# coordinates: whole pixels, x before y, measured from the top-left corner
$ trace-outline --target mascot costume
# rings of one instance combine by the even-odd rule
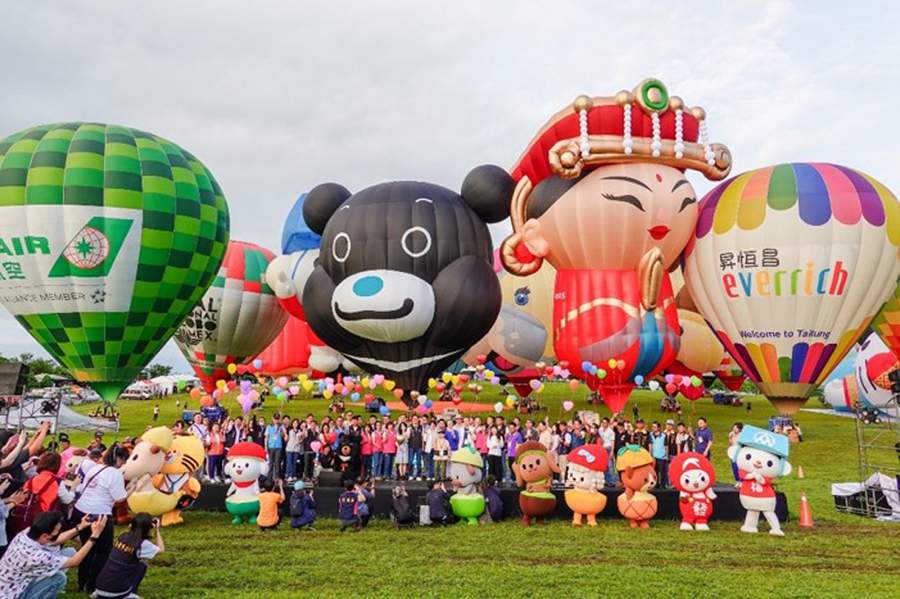
[[[657,511],[657,500],[649,491],[656,485],[656,476],[654,467],[655,461],[647,450],[637,445],[627,445],[619,450],[616,460],[616,468],[619,474],[625,492],[619,495],[617,502],[618,508],[622,516],[629,520],[632,528],[649,528],[649,520],[653,518]]]
[[[259,509],[259,478],[268,474],[268,467],[265,450],[258,444],[250,442],[241,442],[232,446],[228,452],[224,473],[232,481],[226,494],[226,510],[233,516],[232,524],[240,524],[245,521],[255,525]]]
[[[784,536],[775,512],[776,498],[773,482],[775,478],[788,475],[793,468],[787,460],[789,453],[789,440],[787,436],[749,425],[745,425],[735,444],[728,448],[728,456],[737,466],[741,483],[740,490],[740,502],[747,512],[741,531],[751,533],[758,533],[758,521],[761,513],[769,524],[771,535]]]
[[[557,462],[557,456],[553,453],[548,451],[544,445],[536,441],[527,441],[516,446],[517,453],[513,468],[517,483],[521,487],[526,487],[519,494],[519,504],[522,515],[522,522],[524,526],[530,526],[533,521],[542,521],[553,512],[556,506],[556,496],[550,491],[553,474],[560,472]]]
[[[713,505],[712,500],[717,497],[712,488],[715,481],[715,472],[711,462],[704,455],[694,452],[686,452],[677,455],[669,466],[669,478],[674,488],[679,491],[679,505],[682,516],[680,530],[688,530],[709,531],[708,522],[713,512]]]
[[[479,491],[478,486],[483,478],[483,460],[480,454],[468,445],[459,449],[451,454],[448,474],[456,493],[451,497],[450,502],[454,514],[463,521],[467,521],[471,525],[475,525],[485,509],[485,498]]]
[[[566,486],[571,488],[565,491],[565,500],[567,505],[573,512],[572,526],[581,526],[585,517],[589,526],[596,526],[596,515],[604,509],[607,503],[607,498],[601,491],[605,482],[605,474],[608,464],[608,455],[606,451],[600,444],[581,445],[567,455],[567,465]]]

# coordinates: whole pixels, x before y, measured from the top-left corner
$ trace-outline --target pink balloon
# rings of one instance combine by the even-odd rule
[[[296,395],[300,392],[300,388],[296,385],[290,385],[289,390],[292,395]]]
[[[283,376],[277,379],[278,386],[284,388],[288,386],[289,380],[287,377]]]
[[[573,402],[569,400],[565,400],[562,404],[563,407],[565,411],[570,411],[574,408],[574,404]]]
[[[675,378],[673,374],[665,374],[665,382],[671,384],[675,382]]]
[[[321,450],[322,446],[321,442],[317,440],[313,441],[310,445],[311,449],[315,452],[319,452]]]
[[[248,394],[252,401],[257,401],[259,397],[259,393],[255,390],[251,390]]]

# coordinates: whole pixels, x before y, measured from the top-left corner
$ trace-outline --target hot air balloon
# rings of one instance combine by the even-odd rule
[[[539,270],[529,275],[523,276],[514,276],[504,271],[499,272],[503,304],[512,306],[531,317],[543,326],[547,333],[545,344],[540,360],[549,363],[555,362],[555,357],[552,322],[553,316],[553,296],[556,272],[552,266],[546,264]]]
[[[313,269],[315,261],[319,254],[320,236],[311,230],[303,220],[302,211],[307,194],[303,193],[296,201],[285,222],[282,235],[282,255],[275,258],[268,267],[266,274],[266,280],[275,293],[283,308],[295,317],[305,320],[302,305],[302,292],[307,280]]]
[[[900,369],[900,363],[875,332],[865,335],[858,344],[853,366],[853,373],[844,377],[831,380],[824,386],[824,401],[838,411],[854,410],[858,407],[884,410],[893,416],[898,416],[896,407],[893,403],[889,377],[891,373]]]
[[[873,321],[872,327],[884,341],[888,347],[899,360],[900,358],[900,284],[898,284],[893,294]]]
[[[316,335],[368,372],[382,374],[395,381],[406,404],[415,407],[410,391],[426,392],[428,379],[445,370],[492,327],[501,306],[500,284],[491,267],[492,246],[487,224],[505,219],[512,185],[508,174],[496,166],[477,167],[466,177],[460,194],[430,183],[396,182],[379,184],[353,194],[337,184],[323,184],[310,191],[303,208],[304,219],[313,231],[322,234],[322,251],[302,293],[303,310]]]
[[[487,356],[487,362],[491,362],[498,356],[517,367],[533,367],[535,363],[541,361],[547,337],[547,331],[541,323],[531,316],[508,304],[502,304],[500,312],[494,324],[485,336],[469,349],[463,357],[464,364],[471,366],[479,364],[478,356]]]
[[[553,327],[555,354],[593,389],[600,389],[604,400],[613,412],[620,411],[629,397],[636,377],[652,378],[674,360],[680,344],[680,328],[668,269],[675,263],[691,237],[697,218],[696,195],[682,169],[696,169],[714,181],[726,177],[732,163],[726,147],[708,143],[704,110],[687,108],[679,97],[670,97],[663,83],[649,78],[630,91],[606,98],[579,97],[545,124],[515,165],[512,174],[517,183],[510,206],[513,232],[500,249],[505,268],[515,276],[536,273],[546,259],[557,271],[554,298]],[[597,366],[609,363],[618,365],[601,378],[584,371],[584,365]]]
[[[720,364],[715,371],[716,375],[726,388],[735,393],[740,390],[747,376],[728,354],[724,355]]]
[[[175,341],[207,391],[211,393],[217,380],[228,378],[227,364],[242,364],[265,349],[284,327],[288,315],[281,307],[264,278],[265,269],[274,256],[271,252],[255,244],[232,240],[229,244],[221,267],[212,285],[201,300],[175,333]]]
[[[211,172],[190,153],[163,138],[131,128],[93,123],[62,123],[29,128],[0,141],[0,300],[20,324],[78,381],[89,384],[108,401],[112,401],[161,348],[210,285],[225,253],[229,228],[227,203]]]
[[[256,357],[264,363],[259,373],[275,377],[284,375],[291,376],[302,373],[308,373],[311,368],[309,363],[310,355],[310,347],[307,335],[309,331],[307,323],[296,318],[289,317],[281,331],[268,347]]]
[[[767,167],[741,174],[715,187],[703,200],[693,248],[688,250],[685,271],[687,285],[696,304],[734,359],[781,412],[794,413],[845,355],[894,290],[900,269],[897,248],[900,243],[900,208],[895,197],[879,182],[856,170],[832,164],[793,163]]]

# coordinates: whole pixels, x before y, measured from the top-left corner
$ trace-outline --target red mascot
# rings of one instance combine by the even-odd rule
[[[673,459],[669,467],[669,478],[672,484],[679,492],[679,505],[682,516],[681,530],[688,530],[709,531],[708,521],[713,511],[712,500],[717,497],[712,488],[715,481],[715,471],[710,461],[704,456],[695,452],[686,452],[678,455]]]

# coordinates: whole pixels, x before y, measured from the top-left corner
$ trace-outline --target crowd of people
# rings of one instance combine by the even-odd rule
[[[638,416],[632,420],[618,416],[585,423],[579,417],[553,422],[515,416],[509,419],[501,415],[484,417],[459,414],[446,418],[432,414],[388,416],[360,415],[349,412],[317,419],[311,414],[298,418],[276,412],[268,422],[264,417],[232,418],[211,422],[198,412],[190,424],[178,420],[173,427],[175,434],[195,434],[208,450],[204,475],[207,482],[223,482],[222,466],[229,447],[245,440],[264,446],[268,458],[269,478],[276,480],[313,482],[323,472],[339,472],[342,481],[363,479],[405,481],[445,480],[451,453],[468,444],[481,454],[485,473],[501,483],[515,483],[511,466],[515,459],[517,446],[526,441],[539,441],[559,457],[561,467],[565,465],[566,455],[582,444],[601,443],[611,457],[628,444],[644,446],[656,460],[660,487],[668,487],[667,462],[680,453],[694,450],[708,456],[713,446],[713,433],[702,416],[693,424],[673,420],[646,422]],[[617,484],[617,475],[611,459],[607,484]]]
[[[144,513],[134,514],[129,530],[116,538],[114,532],[114,509],[126,500],[134,487],[127,487],[120,469],[129,457],[129,449],[122,444],[103,445],[102,435],[96,436],[86,450],[73,448],[65,432],[46,444],[50,425],[47,421],[31,437],[24,432],[0,431],[0,555],[0,597],[14,599],[39,599],[57,596],[66,585],[66,569],[77,568],[77,587],[95,597],[107,599],[134,597],[147,568],[147,562],[165,549],[158,520]],[[82,455],[84,459],[73,469],[67,468],[72,455]],[[77,538],[80,548],[64,546]]]

